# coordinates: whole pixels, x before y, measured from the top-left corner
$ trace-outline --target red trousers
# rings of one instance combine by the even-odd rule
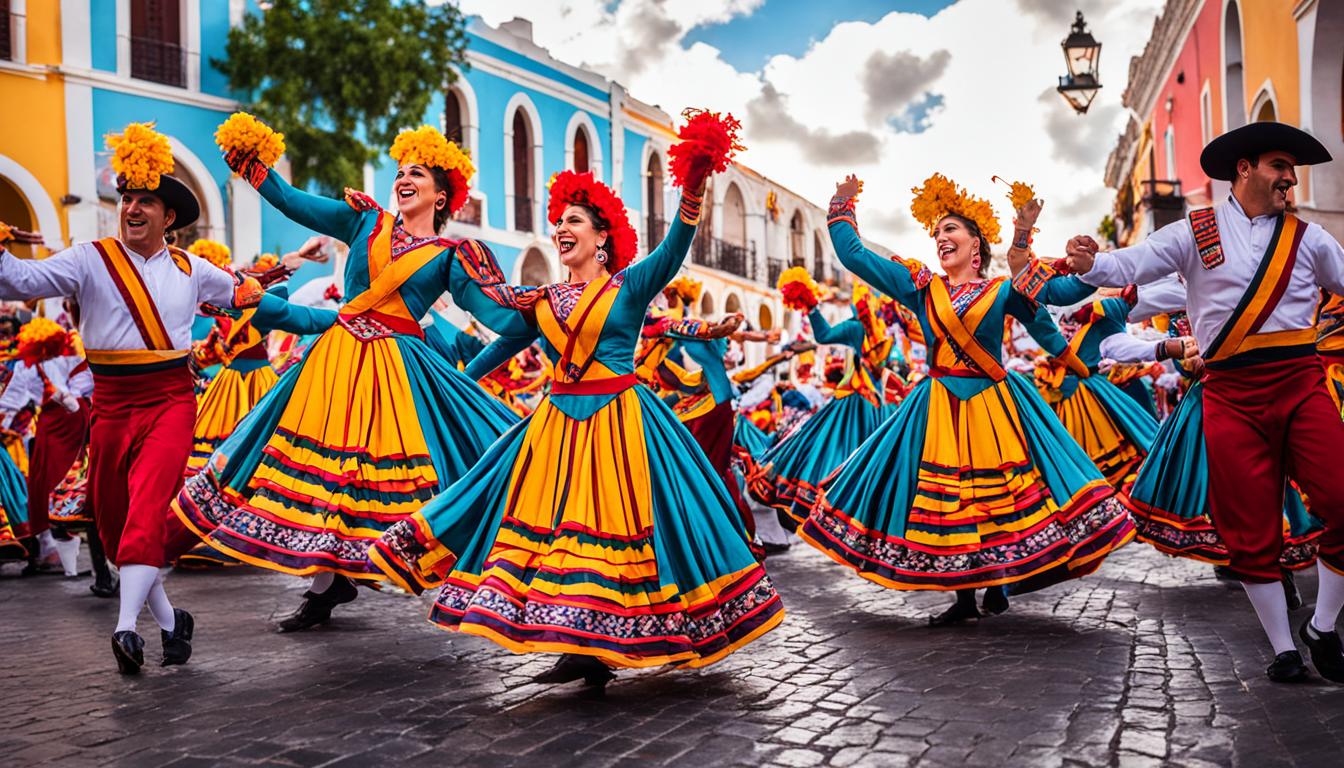
[[[72,413],[53,401],[44,404],[38,419],[29,462],[28,489],[28,516],[32,534],[36,535],[50,528],[48,517],[51,493],[67,474],[88,439],[90,401],[86,398],[79,398],[80,409]]]
[[[754,517],[741,494],[741,490],[731,468],[732,450],[734,442],[735,413],[730,401],[717,404],[710,412],[684,423],[687,428],[703,450],[715,472],[722,478],[732,498],[749,542],[755,539],[755,524]]]
[[[1207,373],[1204,382],[1204,431],[1209,470],[1209,503],[1212,520],[1229,553],[1231,571],[1248,582],[1272,582],[1280,579],[1279,557],[1282,544],[1282,504],[1287,475],[1291,475],[1308,497],[1311,513],[1326,523],[1326,530],[1319,540],[1319,558],[1334,570],[1344,573],[1344,473],[1338,459],[1344,448],[1344,423],[1328,394],[1322,362],[1314,356]]]
[[[182,486],[184,470],[191,450],[196,409],[192,376],[186,366],[165,371],[123,376],[95,375],[90,432],[88,498],[106,554],[118,567],[129,564],[161,567],[189,549],[197,540],[169,508]]]

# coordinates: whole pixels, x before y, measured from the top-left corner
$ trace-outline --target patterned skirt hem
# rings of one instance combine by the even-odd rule
[[[223,519],[224,515],[204,512],[203,505],[226,506],[233,510],[243,510],[242,506],[221,493],[211,476],[198,475],[179,495],[172,508],[184,525],[211,547],[246,564],[298,576],[309,576],[324,572],[331,572],[361,581],[381,581],[385,575],[368,559],[367,548],[376,541],[375,537],[359,540],[346,540],[343,544],[352,552],[358,549],[359,557],[336,558],[331,551],[299,552],[283,548],[246,536],[234,530],[218,526],[213,519]]]
[[[1141,503],[1131,501],[1129,505],[1136,525],[1138,539],[1167,555],[1185,558],[1225,567],[1230,561],[1229,552],[1210,520],[1203,516],[1190,519],[1178,517]],[[1317,529],[1300,536],[1285,536],[1279,560],[1281,567],[1291,570],[1299,570],[1310,567],[1317,561],[1320,535],[1325,531]]]
[[[847,514],[820,500],[798,534],[835,561],[854,570],[860,577],[889,588],[903,590],[951,590],[990,587],[1028,581],[1038,582],[1032,589],[1062,580],[1083,576],[1099,567],[1101,559],[1133,538],[1135,529],[1125,507],[1113,497],[1111,489],[1103,484],[1082,490],[1058,517],[1066,535],[1041,541],[1035,550],[1023,556],[994,547],[976,550],[976,557],[989,563],[971,569],[965,554],[939,555],[908,547],[900,537],[872,533],[855,525]],[[1007,546],[1021,548],[1021,541]]]
[[[761,566],[751,566],[720,590],[726,599],[684,609],[676,613],[634,617],[605,612],[598,608],[530,603],[516,595],[502,593],[496,586],[476,587],[451,581],[445,585],[431,610],[428,621],[444,629],[477,635],[491,640],[513,652],[569,653],[593,656],[614,667],[639,668],[676,664],[689,669],[711,665],[775,628],[784,618],[783,604]],[[677,632],[670,635],[669,623],[675,623]]]
[[[368,551],[368,559],[384,576],[406,590],[417,595],[426,590],[440,585],[457,560],[456,556],[427,534],[418,515],[413,515],[389,528],[380,539],[373,542]],[[435,554],[435,562],[442,565],[429,572],[417,565],[428,554]]]

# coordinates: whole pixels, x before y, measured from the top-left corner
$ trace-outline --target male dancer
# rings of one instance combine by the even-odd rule
[[[1277,563],[1282,541],[1282,497],[1289,472],[1311,500],[1313,513],[1326,522],[1318,559],[1319,588],[1314,615],[1298,629],[1320,675],[1344,683],[1344,655],[1335,625],[1344,601],[1344,482],[1329,447],[1344,445],[1344,426],[1326,391],[1324,370],[1314,344],[1318,287],[1344,292],[1344,248],[1318,225],[1305,223],[1293,215],[1288,193],[1297,182],[1294,166],[1328,162],[1332,157],[1319,141],[1295,127],[1278,123],[1251,123],[1214,139],[1201,153],[1201,166],[1209,178],[1232,181],[1232,195],[1225,201],[1165,227],[1133,247],[1102,254],[1091,237],[1074,237],[1068,244],[1069,265],[1089,284],[1114,287],[1145,283],[1176,270],[1189,286],[1188,312],[1205,361],[1204,428],[1209,466],[1209,513],[1230,554],[1230,570],[1240,579],[1277,656],[1266,672],[1274,682],[1297,682],[1308,676],[1292,637]]]
[[[191,325],[200,302],[226,307],[256,303],[262,293],[254,280],[240,281],[231,274],[165,243],[165,234],[192,224],[199,217],[200,205],[186,184],[166,173],[150,180],[118,178],[120,236],[74,246],[43,260],[22,260],[0,248],[0,298],[74,297],[81,308],[80,329],[94,381],[91,413],[89,495],[103,547],[120,570],[120,616],[111,642],[119,672],[136,675],[143,664],[143,639],[135,632],[137,616],[146,602],[161,629],[163,665],[184,664],[190,657],[194,620],[187,611],[171,607],[158,570],[196,541],[168,509],[179,489],[191,447],[196,405],[188,362]],[[40,234],[10,230],[19,242],[42,243]]]

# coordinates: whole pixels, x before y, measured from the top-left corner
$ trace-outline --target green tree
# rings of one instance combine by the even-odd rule
[[[1106,241],[1115,244],[1117,236],[1117,227],[1112,217],[1108,214],[1104,215],[1098,226],[1097,231]]]
[[[400,130],[421,125],[432,97],[455,78],[450,65],[465,66],[466,37],[462,15],[453,3],[429,8],[423,0],[274,0],[267,11],[247,15],[242,25],[231,30],[226,46],[227,58],[211,62],[229,78],[230,86],[242,95],[247,109],[285,135],[286,154],[292,165],[294,183],[302,186],[314,182],[327,193],[336,194],[345,186],[361,186],[363,165],[387,149]]]

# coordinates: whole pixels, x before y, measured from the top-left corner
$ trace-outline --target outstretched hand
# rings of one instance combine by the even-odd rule
[[[325,236],[314,236],[307,239],[297,251],[287,253],[282,257],[281,261],[285,268],[292,272],[298,269],[304,260],[319,263],[326,263],[329,259],[329,254],[324,250],[330,239]]]
[[[8,230],[10,237],[14,242],[31,245],[41,245],[45,242],[43,237],[40,233],[31,231],[24,230],[14,227],[9,227]]]
[[[854,174],[848,174],[843,181],[836,184],[836,190],[835,195],[839,197],[852,198],[857,196],[863,190],[863,182]]]
[[[1027,201],[1015,214],[1015,226],[1018,228],[1028,229],[1033,228],[1043,207],[1043,200],[1034,198]]]
[[[1090,271],[1095,263],[1095,257],[1100,245],[1090,236],[1080,235],[1069,240],[1066,246],[1066,254],[1065,261],[1073,273],[1084,274]]]

